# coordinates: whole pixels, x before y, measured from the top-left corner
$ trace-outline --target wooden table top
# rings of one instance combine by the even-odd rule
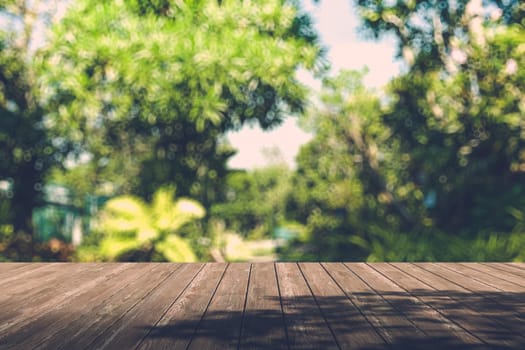
[[[0,349],[307,349],[525,349],[525,264],[515,263],[270,263],[211,263],[179,264],[157,263],[1,263],[0,268]]]

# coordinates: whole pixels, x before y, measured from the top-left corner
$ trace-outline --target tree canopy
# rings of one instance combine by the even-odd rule
[[[522,118],[525,108],[523,101],[523,40],[525,33],[520,22],[524,9],[517,1],[499,2],[484,2],[472,0],[455,2],[449,1],[435,2],[431,1],[411,2],[380,6],[378,2],[359,2],[364,28],[378,35],[391,31],[398,37],[400,50],[409,66],[407,73],[392,82],[390,89],[394,102],[384,117],[385,125],[390,128],[401,152],[408,155],[403,180],[421,190],[425,198],[427,222],[431,222],[447,232],[456,233],[465,231],[476,232],[483,228],[508,231],[516,224],[509,212],[512,206],[522,207],[519,201],[522,191],[523,173],[520,168],[524,138]]]
[[[40,57],[40,76],[41,96],[48,112],[45,122],[58,136],[75,145],[79,154],[86,151],[92,154],[94,164],[107,164],[116,150],[133,155],[133,159],[120,164],[143,181],[130,190],[149,196],[157,186],[175,179],[183,195],[192,194],[207,203],[206,184],[225,174],[224,163],[231,153],[218,138],[227,130],[238,129],[246,122],[257,123],[265,129],[279,124],[287,114],[302,111],[307,91],[294,75],[299,67],[315,71],[322,69],[322,53],[309,20],[293,2],[278,1],[169,1],[154,3],[138,1],[121,1],[101,2],[85,0],[77,3],[54,29],[49,45]]]
[[[217,256],[220,233],[236,231],[246,238],[279,236],[280,260],[524,260],[525,247],[525,52],[524,5],[518,0],[393,1],[355,0],[363,33],[372,37],[394,35],[403,70],[379,93],[362,84],[367,71],[343,71],[329,77],[324,75],[327,61],[311,20],[296,0],[116,0],[108,1],[80,0],[72,4],[62,19],[52,25],[48,41],[36,51],[31,45],[36,13],[27,0],[0,1],[0,16],[10,22],[0,29],[0,236],[31,231],[31,212],[40,202],[43,184],[58,183],[75,189],[74,199],[56,204],[81,213],[87,203],[96,220],[86,226],[96,228],[78,251],[78,259],[127,260],[196,260]],[[278,126],[285,117],[299,114],[314,138],[300,149],[295,170],[278,165],[252,171],[229,169],[226,162],[235,152],[224,135],[249,123],[265,130]],[[302,68],[324,78],[318,104],[308,105],[308,92],[295,75]],[[23,234],[21,240],[0,244],[0,250],[22,250],[30,240]],[[173,188],[185,200],[175,201]]]
[[[521,20],[524,8],[519,2],[484,2],[472,1],[427,1],[409,2],[357,1],[364,31],[379,37],[391,32],[398,40],[399,54],[405,62],[404,72],[390,82],[382,102],[369,91],[364,99],[359,73],[344,73],[325,84],[321,111],[313,110],[316,138],[301,150],[296,182],[302,194],[294,194],[294,211],[299,221],[306,223],[310,237],[304,242],[313,259],[432,260],[520,259],[525,242],[522,235],[524,179],[523,152],[525,136],[523,118],[525,108],[523,91],[525,34]]]

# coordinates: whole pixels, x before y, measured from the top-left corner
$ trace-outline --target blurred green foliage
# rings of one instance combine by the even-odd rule
[[[226,162],[235,152],[223,138],[225,131],[241,128],[245,123],[257,124],[266,129],[279,125],[286,114],[302,112],[307,90],[294,76],[299,67],[317,73],[324,69],[323,53],[309,17],[296,1],[143,1],[137,0],[104,2],[85,0],[71,3],[63,19],[53,22],[52,4],[40,7],[40,3],[23,0],[8,0],[0,3],[0,143],[0,181],[10,181],[13,187],[0,226],[32,237],[31,214],[39,204],[44,182],[57,182],[75,189],[74,204],[80,207],[88,194],[103,195],[135,194],[148,201],[157,189],[165,185],[176,185],[180,195],[191,196],[208,208],[222,197],[222,185],[227,174]],[[43,47],[38,44],[36,25],[50,25],[51,33]],[[26,254],[29,259],[33,253],[30,241]]]
[[[43,185],[57,183],[73,189],[68,206],[95,217],[74,258],[81,261],[194,261],[220,257],[217,236],[238,232],[245,240],[277,237],[288,244],[278,248],[282,260],[452,261],[525,260],[525,7],[520,0],[432,0],[410,1],[356,0],[363,33],[375,38],[393,34],[404,70],[381,93],[366,88],[362,82],[367,71],[344,71],[334,77],[325,77],[326,61],[310,17],[302,11],[299,0],[242,1],[238,0],[170,0],[76,1],[62,19],[51,26],[50,38],[42,48],[32,49],[37,4],[26,0],[0,1],[0,17],[8,23],[0,25],[0,260],[72,260],[73,247],[56,239],[35,243],[31,217],[43,203]],[[301,149],[295,171],[277,164],[252,171],[228,170],[227,161],[235,152],[225,139],[226,132],[255,124],[266,130],[279,125],[287,115],[305,113],[302,122],[315,137]],[[308,91],[295,77],[301,67],[324,78],[318,104],[307,109]],[[51,210],[56,223],[48,234],[61,238],[63,215]],[[111,198],[97,215],[93,203]]]
[[[275,165],[251,171],[236,171],[229,174],[226,180],[225,193],[225,200],[212,206],[211,214],[214,218],[223,220],[227,228],[239,233],[246,238],[257,238],[270,237],[274,229],[284,222],[286,214],[286,201],[292,190],[290,180],[291,172],[286,165]]]
[[[181,194],[198,199],[207,208],[221,196],[220,190],[227,172],[226,161],[234,152],[223,140],[222,135],[228,130],[239,129],[246,123],[257,123],[265,129],[278,125],[285,115],[302,111],[307,89],[294,77],[298,67],[317,72],[322,69],[322,53],[309,19],[294,2],[277,0],[245,2],[236,0],[222,1],[114,1],[104,2],[85,0],[74,4],[63,20],[54,26],[49,45],[38,55],[41,99],[47,110],[46,121],[52,134],[72,145],[71,158],[85,164],[84,173],[90,173],[91,187],[96,188],[109,181],[117,193],[134,193],[149,200],[153,192],[162,185],[175,184]]]
[[[204,217],[206,211],[198,202],[185,198],[174,199],[175,193],[174,188],[160,188],[154,195],[152,203],[148,205],[139,198],[128,195],[116,197],[108,201],[99,215],[98,224],[93,235],[78,249],[77,256],[80,261],[157,261],[190,262],[196,261],[196,256],[187,240],[178,234],[184,226]]]
[[[525,179],[524,150],[525,140],[524,105],[525,77],[525,32],[522,22],[524,7],[517,1],[482,3],[478,1],[437,1],[404,2],[358,1],[364,31],[379,36],[388,33],[397,36],[400,56],[404,59],[406,71],[389,84],[387,94],[380,98],[362,86],[362,72],[345,72],[325,82],[321,110],[314,110],[306,124],[315,130],[317,136],[300,151],[298,172],[295,176],[292,212],[296,219],[307,224],[310,237],[298,242],[283,253],[293,259],[297,250],[306,253],[309,259],[390,261],[439,260],[523,260],[525,237],[523,226]]]
[[[40,192],[46,172],[51,166],[56,165],[61,155],[60,149],[55,148],[43,126],[43,111],[37,97],[36,76],[35,68],[32,64],[30,47],[31,37],[34,30],[34,21],[31,21],[31,9],[21,0],[7,0],[0,3],[0,16],[2,20],[0,27],[0,179],[5,189],[1,195],[0,201],[10,203],[2,205],[0,217],[0,230],[8,227],[17,235],[24,236],[32,232],[31,221],[32,209],[39,204]],[[29,249],[20,251],[20,258],[28,259],[33,252]]]

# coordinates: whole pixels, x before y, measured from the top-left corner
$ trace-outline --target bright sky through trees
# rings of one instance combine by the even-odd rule
[[[358,21],[352,0],[325,0],[316,5],[310,0],[303,0],[303,6],[312,15],[323,44],[328,50],[328,59],[331,65],[331,74],[335,74],[342,69],[360,69],[365,66],[369,67],[369,72],[363,81],[369,87],[379,88],[386,84],[399,70],[399,63],[394,61],[394,40],[384,40],[377,42],[360,37],[357,31]],[[265,166],[270,160],[268,154],[279,153],[287,164],[293,167],[295,163],[294,159],[301,145],[310,140],[312,136],[299,128],[296,119],[288,118],[281,126],[271,131],[263,132],[258,126],[254,127],[245,126],[241,131],[228,133],[228,138],[230,142],[239,152],[229,160],[229,166],[233,168],[244,168],[248,169]],[[298,73],[299,79],[315,91],[319,90],[321,83],[303,70]],[[55,20],[63,16],[67,8],[68,1],[57,1],[56,6],[51,12],[55,14]],[[40,22],[37,29],[34,46],[39,48],[45,40],[45,32]]]
[[[399,63],[394,61],[394,44],[393,39],[376,42],[362,38],[357,31],[358,20],[351,0],[326,0],[315,6],[311,1],[304,1],[304,8],[311,13],[324,46],[328,48],[328,59],[331,64],[331,74],[335,74],[342,69],[360,69],[365,65],[369,67],[369,72],[364,80],[365,84],[370,87],[379,88],[386,84],[390,79],[399,72]],[[293,166],[295,157],[301,145],[307,142],[312,137],[300,129],[296,124],[296,119],[289,118],[278,128],[269,132],[263,132],[257,127],[246,127],[239,132],[229,134],[228,138],[232,145],[238,149],[238,153],[228,162],[231,168],[245,168],[249,169],[263,166],[269,162],[267,150],[274,150],[278,148],[286,163]],[[319,89],[320,83],[308,75],[300,72],[299,77],[301,81],[315,90]]]

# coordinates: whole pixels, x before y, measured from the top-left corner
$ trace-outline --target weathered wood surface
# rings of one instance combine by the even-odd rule
[[[88,264],[2,263],[0,267],[0,349],[367,349],[525,349],[525,264],[511,263],[336,263],[168,264],[156,263]]]

